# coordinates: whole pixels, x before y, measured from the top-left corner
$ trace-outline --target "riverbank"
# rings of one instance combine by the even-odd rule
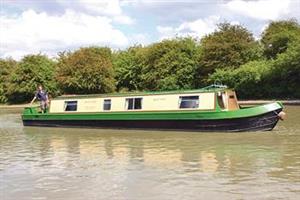
[[[0,104],[0,109],[4,109],[17,108],[23,108],[31,106],[38,106],[38,104]]]
[[[300,100],[241,100],[237,102],[241,105],[257,105],[271,103],[277,101],[279,101],[283,103],[283,105],[300,105]]]
[[[270,103],[275,101],[279,101],[281,102],[285,105],[300,105],[300,100],[242,100],[237,102],[241,105],[257,105]],[[20,108],[24,108],[30,106],[37,106],[40,104],[10,104],[12,105],[4,104],[0,104],[0,109]]]

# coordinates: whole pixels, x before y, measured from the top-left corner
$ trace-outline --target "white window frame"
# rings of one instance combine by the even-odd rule
[[[199,109],[200,100],[200,96],[198,95],[188,95],[186,96],[179,96],[179,100],[178,107],[180,109]],[[198,97],[197,103],[197,107],[193,108],[181,108],[182,98],[184,98],[185,97]],[[186,101],[193,101],[191,100],[183,100]]]
[[[111,111],[112,101],[111,99],[103,99],[103,111]],[[105,109],[105,105],[110,105],[109,109]],[[105,104],[106,101],[109,101],[109,104]]]
[[[78,101],[76,100],[67,100],[69,101],[64,101],[64,112],[76,112],[78,109]],[[71,102],[76,102],[76,110],[66,110],[66,109],[68,105],[68,103],[70,103]]]
[[[131,97],[129,98],[125,98],[125,110],[131,111],[132,110],[142,110],[143,108],[143,98],[141,97]],[[135,109],[135,103],[136,99],[141,99],[141,108],[139,109]],[[132,109],[128,109],[129,104],[129,100],[132,99],[133,99],[133,108]]]

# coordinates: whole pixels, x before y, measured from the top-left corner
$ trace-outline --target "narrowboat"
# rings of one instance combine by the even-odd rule
[[[278,102],[263,105],[248,107],[241,107],[238,103],[236,94],[234,90],[222,85],[212,85],[201,89],[178,91],[131,93],[119,93],[92,95],[69,95],[61,96],[51,100],[49,108],[46,112],[40,112],[38,107],[26,107],[22,113],[23,126],[74,127],[101,128],[126,129],[138,129],[181,130],[206,131],[213,131],[217,132],[222,131],[232,132],[243,131],[257,131],[272,130],[280,119],[284,116],[282,103]]]

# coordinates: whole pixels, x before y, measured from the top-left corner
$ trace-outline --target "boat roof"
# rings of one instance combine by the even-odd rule
[[[181,94],[200,93],[215,92],[227,90],[229,88],[225,85],[216,85],[215,84],[202,88],[198,89],[186,90],[180,90],[160,91],[142,91],[144,92],[139,91],[122,93],[112,93],[98,94],[74,95],[64,95],[54,98],[57,99],[69,99],[84,98],[103,97],[117,97],[136,96],[140,96],[155,95],[174,94]]]

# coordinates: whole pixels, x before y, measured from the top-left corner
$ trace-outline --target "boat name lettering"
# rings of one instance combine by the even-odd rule
[[[85,100],[84,103],[97,103],[97,101],[95,100]]]
[[[153,101],[163,101],[167,99],[164,98],[154,98]]]

